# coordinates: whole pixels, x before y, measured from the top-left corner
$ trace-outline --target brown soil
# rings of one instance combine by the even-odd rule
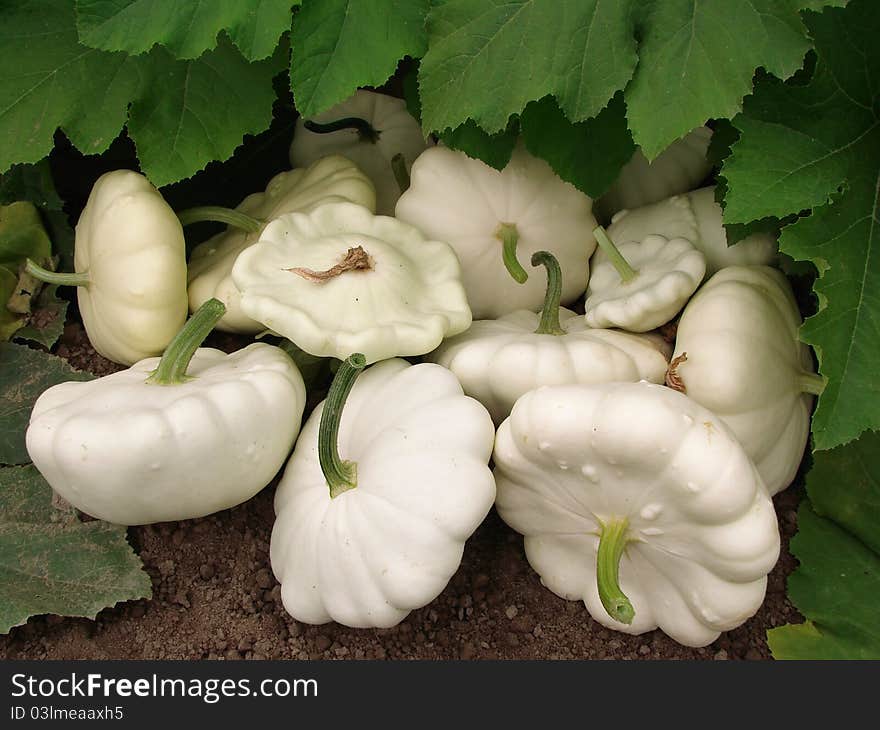
[[[280,589],[271,572],[268,556],[274,489],[272,485],[244,505],[201,519],[133,528],[128,532],[153,581],[153,600],[124,603],[102,611],[95,621],[48,616],[35,617],[0,640],[0,658],[17,659],[353,659],[769,659],[765,630],[800,618],[785,596],[785,580],[797,563],[788,550],[788,542],[796,529],[797,489],[786,490],[775,499],[783,542],[782,556],[770,577],[765,604],[754,618],[701,650],[681,647],[659,631],[635,637],[607,630],[592,620],[581,602],[564,601],[545,589],[525,558],[521,539],[492,512],[467,544],[462,565],[443,593],[429,605],[415,612],[396,628],[384,630],[354,630],[339,625],[307,626],[292,619],[281,606]],[[102,375],[120,368],[95,354],[78,324],[68,325],[57,352],[76,366]],[[210,345],[234,350],[235,341],[218,335]]]

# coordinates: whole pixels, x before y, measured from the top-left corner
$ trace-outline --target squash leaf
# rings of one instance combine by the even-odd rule
[[[880,658],[880,625],[877,621],[876,604],[880,597],[880,433],[868,432],[850,444],[814,454],[813,467],[807,478],[807,490],[810,498],[799,510],[799,532],[792,541],[792,550],[800,561],[800,566],[789,579],[789,595],[807,619],[806,624],[790,625],[771,630],[767,637],[776,658],[830,659],[835,658]]]
[[[151,583],[126,539],[126,528],[100,521],[80,522],[70,505],[58,504],[50,487],[33,465],[0,468],[0,635],[26,621],[29,616],[45,613],[94,618],[97,612],[120,601],[151,597]]]
[[[296,17],[291,36],[291,86],[297,108],[302,115],[308,117],[324,111],[349,97],[361,86],[380,86],[395,72],[399,60],[405,56],[419,57],[426,51],[427,35],[424,23],[429,4],[428,0],[305,0]]]
[[[812,214],[783,229],[779,248],[794,259],[813,262],[820,276],[814,287],[820,310],[804,324],[800,338],[815,347],[828,386],[820,398],[812,426],[815,449],[827,449],[848,442],[867,429],[880,429],[880,387],[875,370],[880,354],[880,267],[876,266],[880,248],[880,116],[880,51],[875,40],[880,32],[880,17],[872,0],[854,0],[845,8],[806,13],[806,22],[815,41],[818,60],[813,78],[806,84],[785,84],[769,76],[760,81],[743,114],[732,120],[741,133],[722,169],[728,185],[724,214],[727,222],[740,223],[812,208]]]
[[[41,393],[52,385],[71,380],[83,381],[94,379],[91,374],[74,370],[63,359],[20,345],[0,342],[0,464],[24,464],[30,461],[25,444],[25,434],[34,403]]]
[[[216,47],[218,34],[224,29],[248,60],[264,59],[272,55],[282,34],[291,27],[291,7],[298,3],[293,0],[190,0],[183,2],[175,0],[76,0],[76,25],[81,43],[92,48],[136,54],[147,52],[156,44],[164,45],[178,59],[193,59]]]

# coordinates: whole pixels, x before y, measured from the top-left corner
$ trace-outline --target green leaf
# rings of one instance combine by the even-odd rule
[[[159,45],[146,55],[132,56],[86,48],[77,42],[72,0],[11,0],[0,13],[0,62],[12,72],[0,76],[0,171],[20,162],[36,162],[51,150],[55,131],[60,126],[78,149],[85,153],[98,153],[106,149],[125,124],[131,102],[129,129],[138,149],[143,170],[157,186],[187,178],[213,160],[225,160],[242,141],[244,135],[261,131],[269,125],[275,95],[271,79],[286,66],[287,48],[283,42],[269,60],[248,63],[228,39],[221,39],[217,48],[191,61],[178,61]]]
[[[381,86],[395,72],[399,60],[405,56],[420,57],[428,46],[425,19],[429,4],[428,0],[305,0],[294,21],[291,39],[291,84],[297,109],[305,117],[317,114],[350,97],[359,86]]]
[[[117,135],[125,122],[128,102],[136,92],[139,82],[137,63],[123,53],[110,54],[80,46],[77,41],[72,0],[10,0],[4,4],[0,18],[0,58],[4,71],[0,78],[0,170],[6,170],[14,163],[37,162],[52,150],[54,132],[61,127],[80,150],[88,154],[103,152]]]
[[[79,522],[69,505],[60,509],[53,505],[53,492],[33,465],[0,469],[0,634],[6,633],[14,626],[24,623],[29,616],[45,613],[94,618],[99,611],[120,601],[151,597],[151,582],[127,541],[125,528],[100,521]]]
[[[880,658],[880,626],[876,619],[876,606],[880,596],[880,433],[866,432],[856,442],[814,454],[813,466],[807,477],[808,501],[799,510],[799,531],[790,545],[801,564],[789,579],[789,596],[807,620],[807,624],[786,626],[770,631],[768,636],[771,649],[777,658],[831,659]]]
[[[0,205],[5,205],[17,201],[29,201],[36,206],[47,210],[58,211],[62,210],[63,204],[55,189],[54,182],[48,159],[44,159],[35,164],[22,164],[13,166],[8,172],[0,176]]]
[[[851,533],[873,551],[880,554],[880,432],[866,432],[858,439],[845,446],[815,454],[812,468],[807,478],[807,489],[814,511],[823,517],[829,518]]]
[[[186,178],[213,160],[225,160],[240,145],[244,134],[255,134],[269,126],[275,96],[271,78],[282,69],[286,61],[286,48],[279,48],[270,60],[248,63],[228,40],[221,41],[217,48],[192,61],[177,61],[163,48],[156,48],[144,59],[150,70],[150,77],[145,81],[142,92],[131,108],[129,129],[137,146],[142,168],[154,185],[160,186]]]
[[[81,381],[94,379],[91,374],[74,370],[62,359],[24,346],[0,342],[0,464],[25,464],[30,460],[25,445],[25,434],[34,403],[44,390],[59,383],[72,380]]]
[[[27,323],[27,316],[31,311],[31,300],[43,285],[22,271],[26,261],[29,257],[41,265],[51,263],[51,244],[40,219],[39,213],[32,203],[23,201],[0,207],[0,340],[8,339]]]
[[[785,84],[769,77],[762,80],[743,112],[733,121],[742,134],[722,170],[728,182],[725,213],[726,221],[743,223],[767,216],[781,216],[812,207],[812,214],[783,229],[779,248],[794,259],[812,261],[820,275],[814,287],[820,304],[818,313],[806,321],[800,337],[815,347],[820,361],[820,372],[829,380],[812,421],[815,449],[828,449],[851,440],[865,429],[880,429],[880,385],[875,370],[880,352],[880,268],[875,264],[880,246],[878,191],[880,187],[880,124],[876,111],[880,106],[880,50],[875,40],[880,34],[880,17],[872,0],[855,0],[845,8],[805,14],[818,56],[815,74],[807,84]]]
[[[448,130],[440,135],[441,140],[449,147],[460,150],[470,157],[479,159],[496,169],[503,169],[510,160],[518,138],[519,124],[516,118],[512,117],[504,130],[493,134],[489,134],[479,127],[472,119],[452,130]]]
[[[618,93],[604,110],[592,119],[572,124],[565,116],[553,98],[548,96],[537,102],[531,102],[522,114],[521,123],[525,144],[531,153],[546,160],[560,177],[594,198],[605,192],[615,180],[623,165],[631,158],[635,151],[632,137],[627,127],[625,107],[622,95]]]
[[[76,23],[80,42],[87,46],[107,51],[124,51],[129,54],[138,54],[148,51],[156,44],[164,45],[179,59],[193,59],[216,46],[218,34],[224,29],[249,61],[272,56],[282,34],[290,28],[292,6],[296,4],[295,0],[190,0],[115,0],[76,0]]]
[[[63,203],[56,190],[49,160],[44,159],[35,164],[24,164],[14,165],[7,173],[0,175],[0,206],[17,201],[29,201],[40,208],[41,218],[52,242],[52,250],[59,258],[59,270],[73,270],[74,232],[63,209]]]
[[[529,102],[553,94],[567,117],[577,122],[597,115],[629,80],[636,65],[636,43],[629,2],[600,2],[596,0],[514,0],[502,3],[495,0],[451,0],[435,6],[428,15],[429,48],[421,62],[420,79],[423,125],[426,132],[455,128],[471,119],[490,134],[504,129],[512,115],[521,113]]]
[[[32,310],[25,325],[15,333],[14,339],[18,341],[27,341],[39,344],[48,349],[52,347],[58,340],[63,332],[65,324],[68,302],[57,295],[57,286],[44,286],[33,305]]]
[[[755,69],[760,66],[785,79],[801,66],[809,44],[804,26],[798,14],[799,3],[793,0],[728,0],[724,2],[695,2],[691,0],[665,0],[651,4],[653,9],[644,20],[638,67],[626,91],[629,120],[635,141],[650,160],[663,151],[669,143],[710,118],[731,117],[739,111],[744,96],[750,92]]]

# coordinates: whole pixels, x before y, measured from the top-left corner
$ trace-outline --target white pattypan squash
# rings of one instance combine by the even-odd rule
[[[588,260],[596,245],[592,232],[595,226],[591,199],[558,177],[546,162],[531,155],[520,144],[505,169],[499,171],[461,152],[438,146],[425,151],[413,165],[410,189],[400,197],[396,210],[397,217],[414,225],[429,237],[450,243],[461,261],[466,292],[474,317],[480,319],[496,318],[519,309],[538,310],[544,297],[544,283],[541,277],[528,277],[516,260],[527,261],[536,251],[547,250],[557,258],[566,276],[561,301],[567,305],[583,293],[589,273]],[[519,282],[510,275],[513,271],[518,275]]]
[[[498,512],[504,521],[525,536],[526,556],[546,587],[564,599],[583,600],[592,618],[609,628],[637,635],[659,627],[676,641],[687,646],[704,646],[751,617],[764,601],[767,574],[778,559],[780,541],[774,507],[751,460],[721,420],[694,401],[666,387],[646,383],[615,383],[611,384],[550,386],[529,392],[517,401],[509,418],[499,427],[494,454]]]
[[[284,463],[298,433],[305,401],[304,381],[292,360],[279,348],[258,342],[229,355],[211,348],[196,348],[223,312],[223,304],[211,299],[193,316],[162,357],[142,360],[128,369],[92,381],[63,383],[47,389],[36,401],[25,438],[29,456],[56,493],[85,513],[112,523],[131,525],[200,517],[242,503],[266,486]]]
[[[630,160],[626,163],[610,188],[596,203],[597,216],[604,221],[609,219],[619,210],[638,208],[693,189],[705,179],[712,167],[707,158],[707,153],[713,131],[704,125],[696,128],[682,138],[674,142],[649,163],[639,147]]]
[[[591,262],[593,270],[588,284],[585,305],[585,321],[591,327],[619,327],[630,332],[645,332],[667,323],[677,315],[702,281],[706,265],[705,257],[685,238],[668,239],[660,235],[650,235],[640,241],[629,241],[615,246],[600,227],[595,232],[600,247]]]
[[[607,231],[609,237],[618,246],[629,241],[641,241],[649,235],[656,234],[669,238],[687,238],[706,258],[706,278],[727,265],[758,265],[771,263],[776,259],[777,246],[775,237],[767,233],[755,233],[729,246],[726,232],[722,223],[722,208],[714,199],[714,187],[706,187],[689,193],[677,195],[657,203],[630,210],[622,210],[615,215]]]
[[[344,358],[353,352],[365,353],[369,363],[399,355],[422,355],[436,348],[444,337],[462,332],[470,326],[471,316],[465,296],[458,259],[446,243],[426,239],[415,227],[390,217],[373,215],[367,208],[350,203],[330,203],[306,213],[292,213],[278,217],[265,228],[259,242],[240,253],[233,268],[233,280],[240,293],[243,312],[314,356]]]
[[[185,239],[179,219],[154,186],[141,174],[128,170],[117,170],[103,174],[95,183],[76,226],[74,261],[75,273],[62,275],[30,264],[27,272],[46,282],[77,287],[78,303],[85,330],[94,349],[103,356],[115,362],[127,365],[162,352],[182,326],[187,316]]]
[[[544,308],[541,313],[521,310],[505,315],[496,320],[479,320],[463,333],[446,340],[429,356],[430,360],[450,369],[461,383],[465,393],[479,400],[488,410],[497,424],[507,417],[515,401],[525,393],[542,385],[646,380],[661,384],[666,374],[671,347],[658,335],[638,335],[615,330],[590,328],[582,316],[559,306],[561,275],[558,263],[548,252],[539,252],[532,257],[533,265],[545,264],[548,271],[548,285]]]
[[[352,162],[338,155],[333,155],[317,160],[308,167],[282,172],[271,179],[264,192],[249,195],[236,207],[237,211],[262,221],[269,221],[283,214],[296,211],[305,212],[325,203],[350,201],[375,211],[375,193],[371,182]],[[231,272],[236,259],[240,253],[258,240],[262,229],[252,232],[229,225],[227,230],[198,245],[191,254],[188,272],[188,292],[190,309],[194,311],[210,298],[217,298],[226,305],[227,312],[217,325],[217,329],[247,334],[256,334],[265,329],[262,324],[250,318],[241,310],[239,293],[232,280]]]
[[[357,90],[353,96],[328,110],[309,119],[300,118],[297,122],[289,158],[294,167],[310,165],[318,159],[331,154],[340,154],[354,162],[371,180],[376,189],[376,211],[383,215],[392,215],[401,190],[392,167],[392,159],[401,154],[407,171],[428,145],[418,122],[409,113],[402,99],[367,90]]]
[[[808,346],[798,340],[801,318],[788,281],[779,270],[764,266],[730,266],[720,271],[703,285],[686,307],[678,324],[671,382],[691,398],[718,415],[731,429],[755,463],[771,494],[786,488],[795,476],[807,442],[814,396],[824,388],[822,378],[816,375]]]
[[[452,372],[433,364],[410,365],[401,359],[386,360],[370,368],[351,386],[365,360],[356,354],[341,365],[325,402],[319,405],[307,421],[275,496],[276,521],[272,531],[270,554],[272,568],[281,585],[282,601],[287,611],[298,620],[315,625],[333,620],[351,627],[391,627],[438,596],[460,564],[464,544],[492,507],[496,489],[488,463],[494,438],[492,421],[482,405],[464,395]]]

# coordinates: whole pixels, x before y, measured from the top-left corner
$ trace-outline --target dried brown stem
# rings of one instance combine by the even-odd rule
[[[680,392],[686,394],[687,390],[685,385],[677,371],[678,366],[687,360],[687,352],[683,353],[671,361],[667,370],[665,378],[665,383],[667,387]]]
[[[306,268],[289,268],[285,270],[296,274],[310,281],[317,283],[323,283],[348,271],[363,270],[371,270],[373,266],[372,259],[362,246],[349,248],[342,260],[329,269],[322,271],[316,271]]]

